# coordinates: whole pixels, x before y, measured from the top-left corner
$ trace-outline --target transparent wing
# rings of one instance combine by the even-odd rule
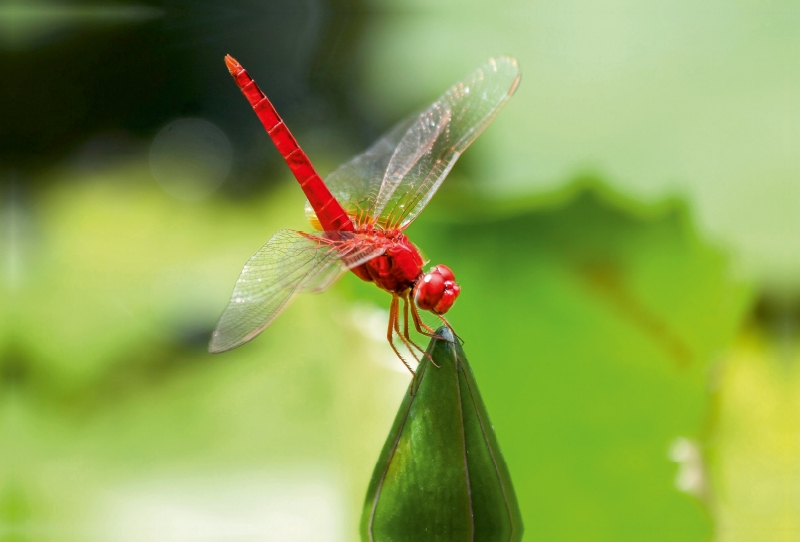
[[[397,191],[398,187],[421,174],[420,168],[425,167],[434,151],[434,146],[445,138],[451,119],[451,110],[440,99],[419,115],[411,124],[395,149],[387,165],[380,187],[371,207],[368,211],[369,216],[379,216]]]
[[[349,232],[323,232],[317,236],[292,230],[281,230],[274,235],[245,265],[236,284],[228,305],[221,316],[211,339],[209,350],[214,353],[230,350],[252,339],[268,326],[299,293],[304,291],[319,292],[329,287],[347,271],[383,253],[384,249],[369,242],[365,237]]]
[[[386,172],[370,215],[379,217],[377,222],[387,228],[405,227],[423,210],[461,154],[491,122],[516,90],[520,75],[516,60],[509,57],[494,58],[452,87],[436,102],[419,116],[417,122],[412,123],[398,144],[387,165]]]
[[[376,223],[384,227],[405,227],[422,211],[447,175],[458,157],[491,122],[514,92],[519,80],[519,70],[515,59],[508,57],[500,57],[489,62],[452,87],[438,100],[422,112],[398,124],[365,152],[339,167],[325,179],[325,183],[359,228],[368,224]],[[319,229],[319,225],[310,206],[306,201],[306,214],[312,224]]]
[[[372,208],[376,197],[380,189],[387,166],[397,147],[410,126],[416,119],[410,118],[399,123],[375,143],[365,152],[355,157],[335,170],[326,177],[324,181],[332,194],[354,220],[357,226],[362,225],[367,222],[365,215],[366,211]],[[319,223],[308,201],[306,201],[305,208],[307,218],[315,228],[320,229]]]

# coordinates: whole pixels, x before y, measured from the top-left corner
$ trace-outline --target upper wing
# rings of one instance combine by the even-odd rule
[[[387,166],[381,189],[376,199],[371,215],[380,217],[378,223],[387,228],[404,228],[422,211],[447,175],[460,155],[492,121],[516,90],[520,76],[516,60],[509,57],[493,59],[452,87],[411,125],[397,147]]]
[[[358,229],[373,222],[385,228],[407,226],[425,207],[460,155],[491,122],[515,91],[520,76],[516,60],[509,57],[493,59],[452,87],[426,110],[398,124],[364,153],[339,167],[325,179],[325,183],[335,197],[353,219]],[[314,213],[307,202],[306,213],[313,225],[319,224],[314,219]]]
[[[367,242],[358,234],[347,232],[322,232],[319,236],[291,230],[280,230],[246,263],[238,279],[228,305],[221,316],[209,344],[209,352],[216,353],[232,349],[252,339],[270,324],[294,298],[301,291],[319,292],[330,286],[349,269],[357,266],[382,253],[384,248]]]
[[[326,177],[324,181],[331,193],[354,220],[356,226],[360,226],[367,222],[365,213],[373,207],[375,199],[380,189],[384,174],[391,158],[400,142],[415,119],[411,118],[399,123],[377,141],[366,151],[340,166]],[[307,218],[315,228],[321,229],[313,209],[307,200],[305,208]]]

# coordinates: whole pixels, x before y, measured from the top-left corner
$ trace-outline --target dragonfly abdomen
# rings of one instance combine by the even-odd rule
[[[225,59],[229,71],[245,97],[251,105],[265,129],[297,180],[314,210],[324,230],[329,231],[355,231],[352,222],[339,203],[330,192],[304,152],[267,97],[243,67],[228,54]]]

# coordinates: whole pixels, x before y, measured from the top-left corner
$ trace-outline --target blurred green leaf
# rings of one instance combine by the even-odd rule
[[[31,520],[84,526],[102,515],[105,492],[178,471],[205,478],[208,474],[313,465],[338,474],[350,514],[345,526],[353,536],[369,473],[408,377],[385,369],[383,357],[397,363],[384,339],[369,338],[369,322],[354,312],[344,296],[388,306],[386,294],[352,276],[323,296],[302,296],[263,336],[235,351],[215,358],[205,352],[207,337],[245,260],[279,227],[305,228],[301,195],[291,183],[261,200],[178,202],[147,181],[146,170],[134,167],[63,179],[29,206],[17,204],[11,245],[16,279],[3,284],[3,381],[0,465],[0,478],[14,479],[23,490]],[[669,445],[676,436],[698,437],[707,412],[707,365],[729,341],[747,302],[747,290],[729,276],[726,256],[696,237],[686,209],[674,202],[647,209],[587,184],[505,207],[446,190],[410,229],[409,236],[428,255],[453,268],[464,292],[449,316],[467,345],[514,481],[528,536],[542,540],[642,540],[701,540],[712,528],[701,504],[674,488],[675,465],[666,458]],[[455,218],[442,210],[457,209]]]
[[[369,20],[362,72],[364,102],[372,116],[389,122],[423,106],[489,56],[508,55],[518,58],[523,78],[513,99],[455,169],[468,172],[489,198],[551,191],[575,175],[588,171],[604,175],[616,189],[646,201],[655,201],[667,194],[678,193],[690,200],[698,217],[696,226],[736,247],[735,257],[761,279],[798,285],[800,252],[791,249],[800,234],[800,213],[795,212],[800,193],[800,157],[797,127],[800,120],[800,60],[794,53],[800,45],[800,13],[792,0],[780,0],[758,5],[743,0],[675,1],[666,5],[618,0],[549,2],[465,0],[368,0],[378,14]]]
[[[60,171],[51,187],[28,200],[3,202],[1,250],[10,255],[7,280],[0,284],[0,442],[0,529],[27,529],[35,539],[37,525],[52,525],[53,540],[85,540],[88,531],[101,540],[148,536],[148,529],[162,526],[160,513],[147,515],[150,504],[160,510],[163,486],[174,488],[173,497],[188,506],[212,506],[227,482],[236,498],[252,490],[258,480],[276,475],[311,481],[322,493],[308,495],[309,500],[333,495],[335,509],[324,499],[309,515],[329,514],[339,530],[312,539],[349,540],[357,535],[357,515],[373,462],[409,375],[386,369],[381,356],[392,356],[385,338],[375,342],[352,323],[351,304],[335,291],[301,298],[259,339],[223,356],[207,353],[209,335],[247,258],[280,227],[308,228],[303,213],[303,197],[293,179],[265,196],[244,201],[212,200],[189,203],[172,198],[153,183],[147,169],[134,165],[91,172]],[[291,517],[298,502],[283,494],[273,512]],[[264,485],[253,498],[270,499],[276,489]],[[18,519],[19,502],[25,502],[26,518]]]
[[[410,228],[409,236],[436,263],[452,267],[463,293],[448,317],[472,354],[473,365],[512,472],[528,537],[540,540],[665,540],[704,541],[712,530],[708,514],[697,500],[675,488],[676,465],[667,458],[671,443],[680,436],[699,438],[708,417],[708,368],[733,337],[749,304],[749,290],[731,275],[726,255],[697,238],[685,207],[676,201],[649,208],[633,204],[602,188],[596,181],[583,181],[556,195],[527,202],[529,211],[516,206],[510,211],[488,209],[479,213],[480,204],[460,205],[460,218],[438,223],[434,207]],[[359,284],[358,295],[375,295]],[[434,204],[451,208],[445,199]]]
[[[188,203],[173,198],[151,183],[148,170],[132,165],[89,175],[61,174],[58,187],[41,195],[33,208],[19,203],[14,211],[18,238],[14,241],[15,279],[4,284],[8,301],[0,310],[8,321],[0,346],[24,351],[36,367],[35,374],[62,393],[77,392],[108,377],[108,370],[148,358],[179,356],[181,348],[204,347],[207,332],[220,313],[241,265],[278,227],[303,227],[302,198],[290,184],[266,197],[242,203],[211,201]]]

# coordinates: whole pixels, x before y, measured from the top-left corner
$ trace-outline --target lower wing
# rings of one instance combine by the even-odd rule
[[[246,263],[237,281],[229,302],[219,320],[209,345],[209,351],[213,353],[223,352],[237,347],[252,339],[267,327],[291,302],[298,294],[305,291],[320,292],[331,286],[347,271],[383,253],[385,249],[367,241],[365,237],[353,232],[322,232],[314,235],[292,230],[280,230]]]

